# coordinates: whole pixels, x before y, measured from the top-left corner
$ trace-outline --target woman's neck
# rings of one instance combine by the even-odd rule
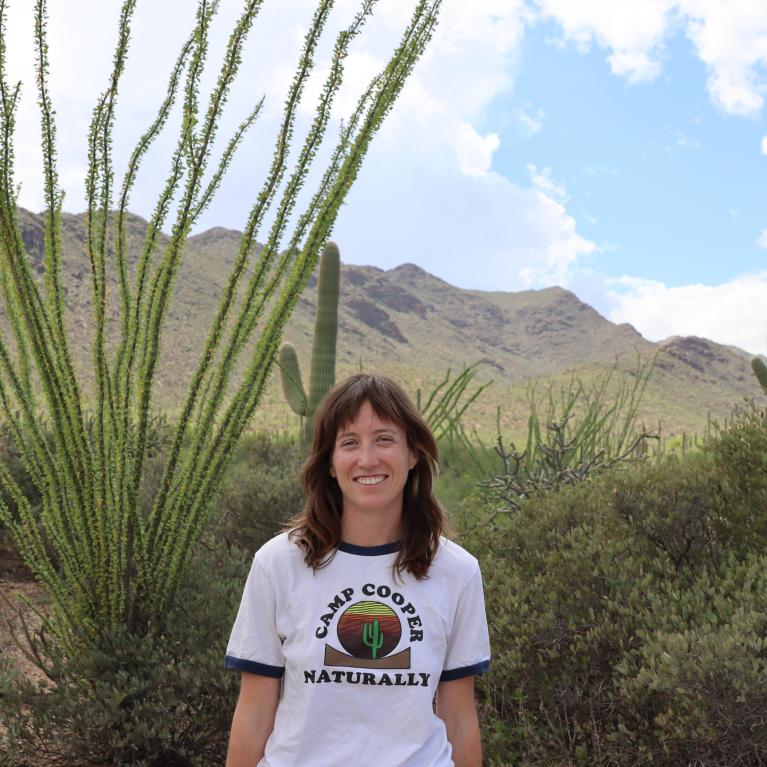
[[[358,546],[377,546],[395,542],[401,540],[401,521],[399,516],[393,519],[384,517],[375,517],[357,514],[342,514],[341,523],[341,536],[343,541]]]

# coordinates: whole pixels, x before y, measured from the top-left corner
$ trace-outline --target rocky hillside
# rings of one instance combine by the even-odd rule
[[[662,422],[665,433],[703,430],[708,417],[724,418],[741,398],[763,396],[751,373],[746,352],[698,338],[671,338],[659,344],[648,342],[630,324],[614,325],[567,290],[559,288],[511,293],[471,291],[454,287],[410,263],[386,271],[374,267],[345,265],[342,269],[339,345],[339,374],[362,368],[394,372],[413,389],[432,386],[448,369],[479,362],[478,378],[495,381],[473,412],[478,426],[491,428],[498,405],[505,425],[519,427],[524,419],[524,388],[532,378],[559,378],[576,369],[587,379],[618,361],[622,369],[634,368],[637,357],[657,359],[646,397],[642,416],[650,423]],[[239,232],[216,227],[189,239],[166,325],[156,400],[164,408],[174,410],[194,367],[239,244]],[[82,216],[64,215],[64,287],[75,356],[86,380],[90,378],[89,348],[91,323],[90,274]],[[285,337],[296,345],[307,371],[317,288],[312,279],[292,318]],[[21,211],[23,236],[36,271],[42,273],[42,217]],[[261,419],[272,425],[293,425],[275,381],[266,395]],[[128,225],[129,263],[136,264],[146,222],[132,215]],[[116,282],[112,279],[110,310],[114,332],[119,318]],[[354,253],[345,253],[341,244],[342,259],[354,260]]]

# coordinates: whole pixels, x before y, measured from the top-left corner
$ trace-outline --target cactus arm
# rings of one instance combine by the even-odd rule
[[[764,392],[767,393],[767,366],[763,360],[759,357],[754,357],[751,361],[752,369]]]
[[[280,369],[282,385],[285,398],[293,411],[300,416],[307,416],[307,400],[301,378],[300,368],[295,349],[290,343],[284,343],[279,350],[278,363]]]

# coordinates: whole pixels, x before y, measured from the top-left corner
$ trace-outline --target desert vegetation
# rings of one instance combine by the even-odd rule
[[[305,208],[290,217],[327,128],[349,45],[376,5],[366,1],[338,37],[314,121],[289,166],[287,147],[294,137],[295,115],[332,2],[319,2],[287,98],[272,165],[257,195],[226,287],[185,396],[171,419],[159,413],[152,400],[163,325],[191,227],[215,194],[242,136],[261,111],[259,102],[215,162],[211,150],[229,87],[242,65],[240,50],[262,3],[248,2],[230,40],[206,109],[197,97],[215,3],[201,0],[193,29],[168,80],[167,96],[134,152],[122,187],[116,196],[110,142],[119,83],[126,61],[134,2],[122,5],[113,72],[93,114],[90,133],[86,249],[91,268],[93,324],[91,392],[73,361],[60,283],[62,196],[56,173],[55,113],[49,99],[45,1],[36,0],[36,41],[47,203],[43,271],[34,272],[20,232],[12,149],[17,94],[5,66],[4,4],[0,1],[0,127],[4,139],[0,176],[0,296],[10,332],[0,336],[0,551],[3,555],[0,648],[0,767],[108,765],[167,767],[221,763],[239,680],[222,666],[223,653],[252,555],[302,504],[297,478],[314,407],[335,376],[339,250],[328,241],[336,215],[377,130],[431,36],[440,2],[414,2],[414,15],[390,61],[362,93]],[[654,367],[649,358],[625,374],[614,368],[587,380],[574,374],[561,385],[529,384],[519,433],[504,432],[501,412],[494,441],[468,426],[468,415],[490,385],[477,380],[473,360],[413,396],[438,437],[442,458],[437,493],[448,511],[451,536],[481,560],[492,650],[491,670],[477,684],[485,761],[492,767],[753,766],[767,764],[767,412],[762,401],[735,403],[731,419],[675,450],[637,415]],[[167,178],[135,263],[126,257],[129,196],[147,150],[179,99],[184,120]],[[324,250],[310,386],[304,390],[294,349],[280,345],[282,329]],[[302,420],[285,432],[254,430],[249,424],[278,361],[287,404]],[[114,349],[107,345],[109,302],[116,304],[120,336]],[[110,272],[118,288],[116,302],[107,289]],[[753,369],[763,386],[763,363],[757,361]]]
[[[709,439],[698,452],[614,466],[593,479],[533,495],[495,526],[477,528],[470,543],[483,563],[495,654],[490,673],[483,683],[489,765],[761,765],[767,760],[765,620],[764,539],[767,504],[767,476],[764,459],[767,442],[767,412],[761,407],[744,408],[730,426]]]
[[[614,394],[586,392],[576,383],[565,392],[542,393],[551,439],[518,447],[502,436],[496,449],[476,442],[467,456],[464,441],[443,436],[439,494],[448,509],[452,536],[481,560],[493,657],[490,672],[477,682],[486,763],[495,767],[531,765],[761,765],[767,760],[765,618],[767,613],[764,550],[767,539],[767,411],[756,402],[739,405],[725,427],[715,428],[698,449],[666,452],[631,419],[631,408],[589,430],[585,425],[595,412],[616,412]],[[298,422],[293,433],[247,433],[239,443],[161,633],[140,636],[120,626],[105,642],[75,656],[64,654],[39,630],[18,638],[34,652],[33,663],[43,674],[20,674],[12,652],[5,655],[1,689],[8,764],[66,763],[141,764],[210,764],[221,758],[236,691],[236,678],[220,662],[251,555],[302,502],[295,478],[305,450]],[[147,473],[146,508],[162,478],[172,429],[159,421]],[[562,427],[579,471],[551,460]],[[23,471],[6,436],[2,454],[23,483]],[[479,461],[488,474],[478,480]],[[614,440],[624,433],[623,448]]]
[[[417,0],[398,46],[361,93],[334,141],[324,142],[350,48],[373,13],[376,0],[363,0],[330,42],[332,52],[307,130],[299,134],[297,117],[334,2],[320,0],[311,15],[275,136],[273,158],[256,190],[236,256],[176,419],[169,423],[160,457],[152,451],[153,394],[165,320],[192,227],[214,198],[244,136],[262,111],[262,98],[221,149],[217,141],[223,109],[243,65],[243,46],[261,10],[262,0],[247,0],[232,31],[207,101],[200,97],[217,0],[200,0],[187,38],[169,75],[166,96],[132,152],[120,187],[116,182],[112,146],[118,96],[128,59],[136,1],[123,0],[111,73],[105,73],[106,88],[96,102],[87,137],[85,250],[91,278],[92,336],[90,390],[74,362],[62,281],[62,188],[58,177],[55,108],[50,97],[47,0],[37,0],[34,11],[35,85],[40,114],[45,204],[42,274],[34,267],[21,233],[13,149],[20,84],[13,85],[7,63],[6,3],[0,3],[0,287],[5,326],[0,341],[0,412],[12,461],[0,461],[0,519],[7,537],[48,598],[28,653],[52,686],[34,706],[22,687],[3,690],[3,759],[23,758],[24,733],[40,741],[35,717],[54,711],[44,728],[66,719],[63,736],[37,745],[36,759],[63,744],[64,764],[76,757],[80,735],[92,754],[127,764],[148,757],[160,764],[207,756],[204,728],[186,720],[202,739],[192,744],[172,725],[169,734],[155,715],[169,704],[153,697],[156,677],[162,667],[175,678],[182,662],[181,645],[205,641],[181,621],[187,578],[204,568],[190,565],[202,553],[205,534],[222,481],[272,372],[283,328],[310,276],[369,147],[430,38],[437,19],[439,0]],[[138,260],[129,261],[127,250],[128,205],[148,149],[170,123],[171,114],[181,118],[165,181],[142,237]],[[172,696],[179,708],[205,706],[207,691]],[[33,713],[24,730],[14,721],[13,700],[26,700],[17,711]],[[99,730],[96,724],[108,725],[111,710],[130,725]],[[116,316],[119,330],[110,349],[108,319]],[[88,709],[96,717],[89,726],[80,716]],[[232,374],[238,360],[245,372],[235,381]],[[93,707],[76,704],[95,693]],[[208,596],[225,610],[226,599]],[[55,707],[64,699],[69,713]]]

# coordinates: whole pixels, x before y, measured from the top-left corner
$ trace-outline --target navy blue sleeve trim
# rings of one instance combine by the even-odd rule
[[[447,681],[451,681],[470,676],[482,674],[488,671],[490,662],[489,659],[473,665],[444,671],[443,671],[440,677],[440,682]]]
[[[276,678],[281,678],[284,673],[284,668],[269,665],[249,660],[236,658],[236,657],[225,655],[225,667],[228,669],[242,671],[249,673]]]

